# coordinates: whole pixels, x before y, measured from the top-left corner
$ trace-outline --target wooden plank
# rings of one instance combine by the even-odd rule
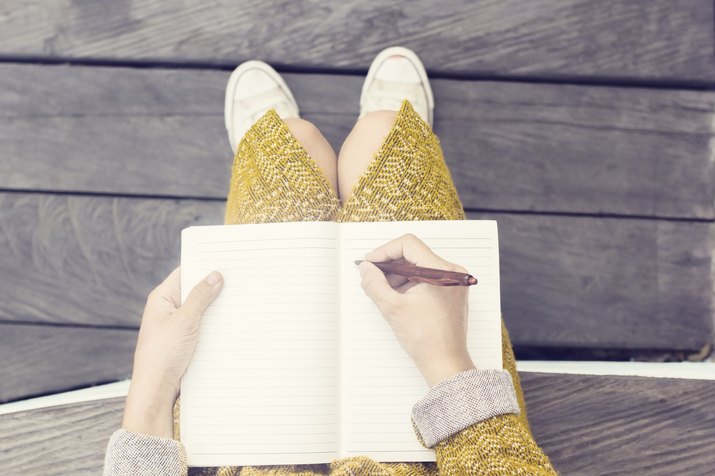
[[[684,474],[707,474],[715,464],[711,443],[715,437],[715,413],[710,402],[715,386],[713,381],[650,378],[526,373],[521,375],[531,426],[537,440],[561,474],[638,474],[661,475]],[[0,415],[0,439],[9,442],[4,448],[4,468],[11,473],[56,474],[96,474],[101,470],[107,440],[113,431],[119,427],[124,398],[110,399]]]
[[[398,43],[419,52],[428,69],[450,74],[601,80],[651,80],[711,82],[715,74],[712,24],[713,6],[710,0],[611,0],[595,2],[588,0],[484,0],[451,4],[448,10],[429,0],[391,2],[387,4],[378,0],[356,0],[338,3],[280,0],[248,4],[195,2],[184,8],[168,8],[157,0],[85,4],[66,0],[38,3],[6,0],[0,8],[0,53],[3,57],[80,58],[151,62],[162,61],[228,65],[255,58],[295,67],[366,69],[378,50]]]
[[[472,209],[608,214],[709,219],[715,218],[715,169],[712,158],[715,92],[704,92],[514,83],[435,80],[433,84],[437,103],[435,128],[465,207]],[[223,124],[223,93],[229,72],[54,66],[0,65],[0,189],[49,190],[161,196],[225,198],[232,159]],[[362,78],[354,76],[286,75],[306,118],[315,122],[337,149],[354,122]]]
[[[604,88],[558,85],[493,84],[485,85],[449,82],[437,90],[437,100],[447,108],[446,117],[434,126],[443,146],[445,157],[467,208],[587,213],[712,219],[715,215],[712,202],[715,197],[712,122],[715,116],[715,95],[675,91]]]
[[[535,438],[561,474],[646,474],[651,475],[694,474],[709,474],[715,466],[715,454],[712,450],[712,442],[715,437],[715,411],[710,403],[715,389],[715,381],[629,377],[520,373],[529,419]]]
[[[503,316],[516,346],[699,351],[712,341],[713,322],[712,239],[713,226],[709,223],[648,220],[603,219],[586,217],[544,216],[475,213],[468,216],[472,219],[495,218],[499,225]]]
[[[504,315],[516,346],[679,350],[697,352],[711,341],[712,327],[711,224],[699,222],[557,216],[472,213],[469,218],[492,218],[499,222]],[[180,229],[193,224],[221,224],[225,203],[193,200],[140,199],[11,193],[0,195],[0,213],[6,218],[0,232],[0,248],[11,251],[0,255],[0,276],[8,277],[0,289],[0,319],[36,322],[137,326],[148,293],[178,264]]]
[[[36,321],[73,324],[138,326],[147,296],[180,262],[180,231],[189,225],[223,224],[224,204],[218,202],[94,197],[63,195],[28,194],[0,194],[0,209],[4,218],[0,223],[0,249],[8,250],[0,254],[0,276],[4,277],[0,293],[0,319],[19,321]]]
[[[5,474],[32,474],[55,475],[65,474],[82,475],[94,475],[101,474],[106,446],[111,435],[116,429],[120,428],[125,398],[122,397],[0,415],[0,437],[3,442],[3,450],[1,458]]]
[[[137,334],[135,329],[111,329],[0,323],[0,373],[0,402],[22,399],[37,395],[48,394],[130,377]]]

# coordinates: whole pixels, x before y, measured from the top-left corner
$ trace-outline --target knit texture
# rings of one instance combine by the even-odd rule
[[[439,383],[430,389],[427,395],[415,404],[412,413],[413,426],[421,443],[429,448],[475,423],[496,416],[509,413],[518,414],[520,410],[509,373],[505,370],[487,369],[475,369],[460,373]]]
[[[109,441],[104,464],[104,475],[109,476],[128,475],[174,475],[179,476],[187,474],[185,449],[180,442],[172,439],[134,433],[123,428],[113,433]]]
[[[443,157],[438,138],[405,100],[389,134],[355,187],[351,196],[342,207],[325,176],[274,111],[269,111],[247,132],[240,144],[233,164],[230,191],[227,199],[226,224],[327,220],[342,221],[374,221],[464,219],[464,212]],[[189,475],[217,475],[268,476],[295,475],[308,476],[330,474],[335,476],[380,475],[556,475],[548,459],[535,442],[529,429],[525,404],[509,336],[502,319],[502,345],[503,367],[511,378],[512,393],[504,372],[494,369],[492,378],[478,378],[491,372],[469,372],[436,385],[416,406],[412,416],[417,438],[430,445],[434,444],[437,463],[379,463],[366,457],[352,457],[335,460],[329,465],[251,467],[189,468]],[[180,400],[174,408],[175,438],[179,439]],[[178,475],[182,472],[164,472],[158,467],[152,474]],[[117,451],[110,440],[108,454]],[[115,476],[141,473],[113,472]],[[444,422],[434,417],[438,414],[444,416]],[[502,403],[486,403],[494,398]]]
[[[456,220],[465,218],[464,211],[443,156],[439,140],[430,127],[414,110],[408,101],[404,101],[392,127],[372,161],[355,186],[350,197],[338,214],[338,221],[345,222],[432,220]]]
[[[443,156],[438,137],[405,100],[393,126],[365,172],[358,181],[350,197],[343,207],[324,173],[298,142],[274,110],[270,110],[249,129],[240,143],[234,159],[225,216],[225,224],[235,224],[304,221],[329,221],[350,222],[465,219],[464,211]]]
[[[248,130],[239,144],[233,164],[225,217],[225,224],[262,223],[296,221],[317,221],[334,220],[339,209],[340,203],[323,172],[297,141],[275,111],[271,109]]]

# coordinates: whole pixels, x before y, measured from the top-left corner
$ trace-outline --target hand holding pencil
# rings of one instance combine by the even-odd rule
[[[430,386],[457,373],[475,367],[467,350],[467,303],[469,278],[463,278],[464,285],[434,285],[394,273],[384,273],[373,262],[405,262],[413,269],[405,274],[414,273],[414,266],[452,273],[469,277],[465,269],[440,258],[416,236],[408,234],[391,241],[367,254],[358,267],[361,273],[363,290],[375,303],[391,327],[402,346],[415,363]]]

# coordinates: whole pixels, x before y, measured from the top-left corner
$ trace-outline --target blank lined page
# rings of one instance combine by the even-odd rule
[[[196,352],[182,381],[180,423],[181,439],[186,448],[189,466],[198,466],[323,463],[331,461],[338,455],[339,420],[337,326],[338,236],[336,223],[314,222],[243,225],[191,227],[182,231],[182,303],[193,286],[214,269],[224,275],[224,287],[220,295],[206,310],[201,321]]]
[[[391,329],[373,302],[364,293],[360,285],[360,274],[353,260],[364,259],[365,254],[383,244],[408,232],[416,235],[438,255],[446,260],[463,266],[478,279],[478,284],[469,288],[468,348],[477,368],[502,368],[499,272],[497,226],[495,221],[465,221],[393,222],[341,224],[341,319],[340,323],[341,345],[341,435],[343,456],[367,455],[379,461],[435,461],[435,452],[420,445],[414,433],[410,419],[412,406],[430,390],[420,373],[397,341]]]

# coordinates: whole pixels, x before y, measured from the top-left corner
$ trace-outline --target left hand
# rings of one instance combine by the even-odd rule
[[[191,359],[196,345],[200,319],[204,310],[218,295],[222,288],[224,278],[216,272],[210,274],[193,288],[181,306],[180,301],[180,268],[176,268],[162,283],[149,294],[141,323],[134,359],[134,368],[124,416],[123,427],[135,432],[171,438],[173,434],[172,410],[179,393],[181,379]]]

